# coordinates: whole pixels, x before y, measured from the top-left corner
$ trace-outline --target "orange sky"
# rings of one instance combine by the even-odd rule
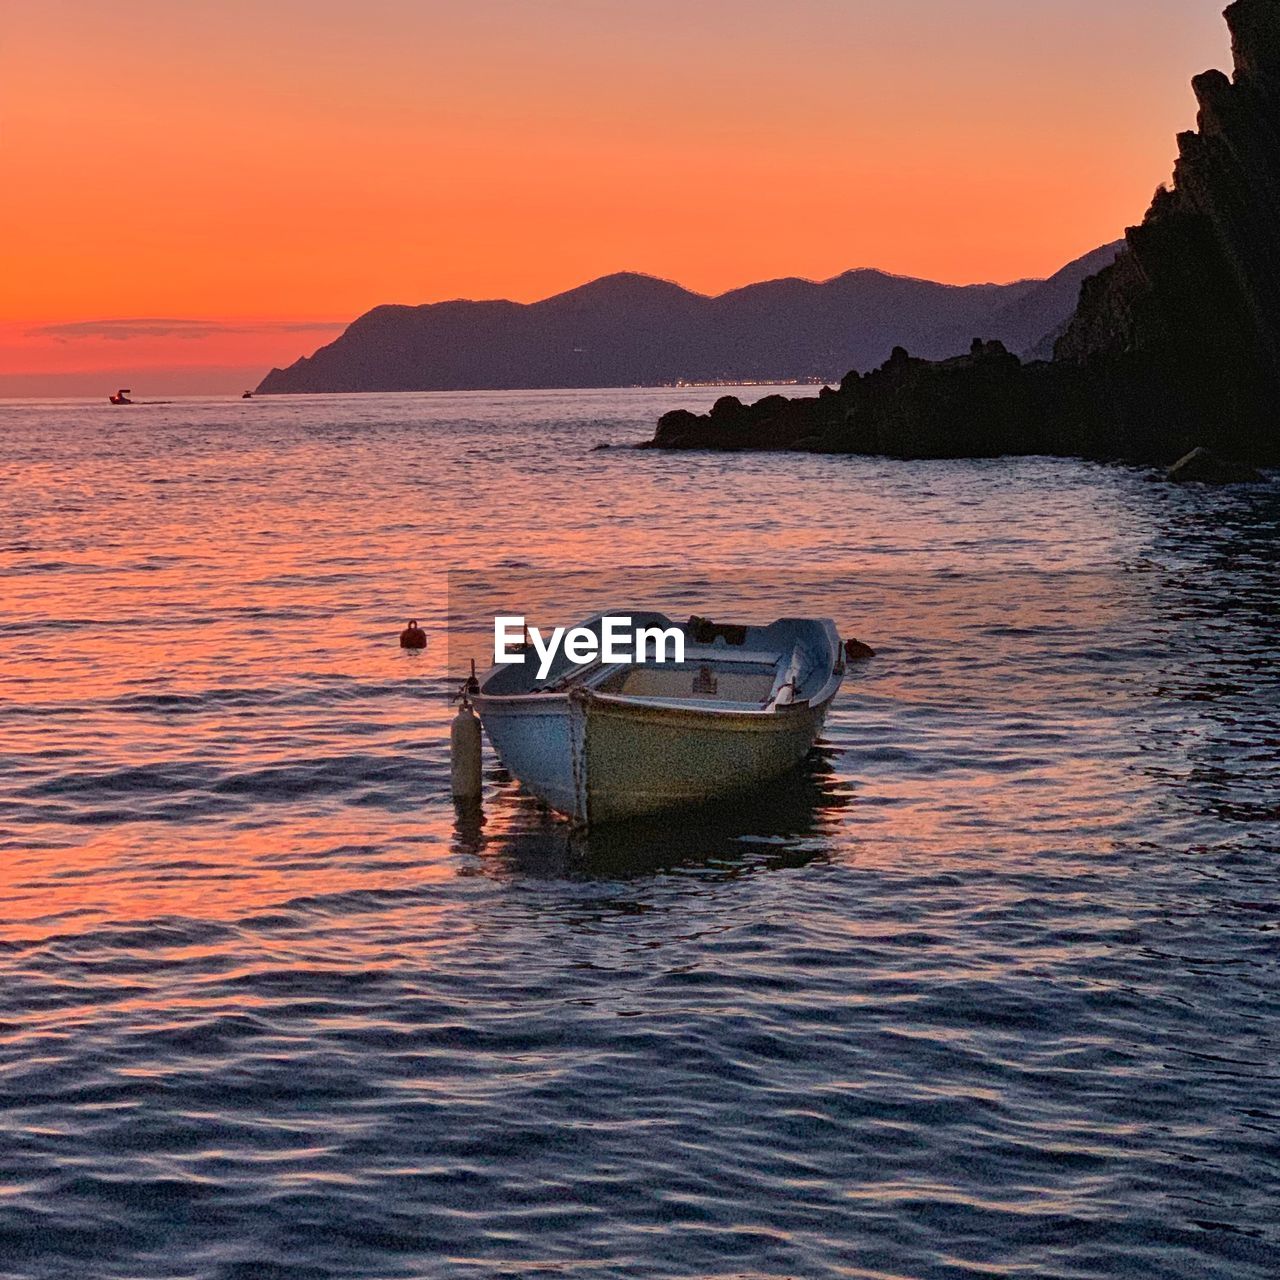
[[[450,0],[188,0],[9,0],[0,34],[0,150],[5,178],[0,208],[0,394],[97,394],[118,375],[157,391],[234,390],[329,339],[341,324],[376,303],[501,296],[530,301],[619,268],[651,272],[708,292],[782,274],[824,278],[859,265],[958,282],[1044,275],[1135,222],[1172,165],[1175,132],[1194,122],[1189,76],[1228,59],[1220,4],[1198,0],[969,0],[788,0]]]

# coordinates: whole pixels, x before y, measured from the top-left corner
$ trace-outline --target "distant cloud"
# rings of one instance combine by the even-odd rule
[[[134,318],[130,319],[106,319],[46,325],[25,331],[26,336],[32,338],[52,338],[61,342],[95,339],[100,340],[125,341],[143,338],[167,338],[197,340],[229,334],[257,334],[291,332],[301,333],[333,331],[344,328],[346,321],[228,321],[170,318]]]

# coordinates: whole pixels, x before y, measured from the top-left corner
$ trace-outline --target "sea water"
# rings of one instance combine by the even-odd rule
[[[0,406],[0,1277],[353,1277],[1270,1277],[1280,1273],[1280,553],[1280,488],[1176,489],[1139,470],[1041,459],[952,462],[595,450],[644,439],[667,407],[706,408],[719,392],[639,390],[188,401],[124,409],[68,401]],[[669,588],[672,608],[744,622],[821,609],[880,653],[850,672],[818,748],[801,774],[721,812],[578,836],[537,807],[487,754],[483,809],[455,809],[448,792],[449,693],[469,654],[445,634],[451,573],[528,594],[527,612],[557,625]],[[396,636],[411,616],[429,630],[426,654],[400,651]],[[551,613],[547,583],[567,583],[566,614]]]

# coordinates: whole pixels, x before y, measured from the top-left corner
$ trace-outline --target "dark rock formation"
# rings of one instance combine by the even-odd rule
[[[1198,130],[1182,134],[1172,188],[1160,188],[1143,223],[1130,229],[1116,262],[1084,282],[1075,313],[1055,343],[1052,360],[1023,363],[998,344],[975,341],[969,355],[942,361],[915,359],[900,350],[875,374],[845,378],[838,393],[806,401],[768,401],[717,419],[670,414],[659,424],[656,447],[797,448],[916,457],[1041,453],[1164,462],[1201,444],[1239,462],[1280,466],[1280,0],[1238,0],[1225,11],[1234,44],[1235,79],[1211,71],[1193,81],[1200,106]]]
[[[1076,406],[1086,396],[1084,379],[1072,371],[1045,364],[1027,366],[998,342],[974,341],[969,354],[942,361],[919,360],[898,347],[882,367],[866,375],[849,374],[837,390],[814,398],[792,399],[775,395],[750,406],[720,401],[710,415],[699,416],[680,410],[662,417],[650,447],[669,449],[800,450],[815,452],[874,454],[906,458],[999,457],[1011,453],[1068,453],[1088,415]]]
[[[1137,385],[1160,382],[1171,400],[1179,445],[1200,442],[1241,457],[1274,461],[1280,448],[1280,54],[1280,1],[1238,0],[1226,10],[1236,64],[1234,81],[1215,70],[1194,78],[1193,85],[1200,107],[1197,131],[1181,134],[1172,189],[1160,189],[1143,223],[1127,232],[1127,247],[1115,264],[1085,285],[1077,312],[1055,349],[1058,360],[1119,371]],[[1126,424],[1131,440],[1144,452],[1170,432],[1168,426],[1139,416]]]
[[[339,339],[284,370],[273,370],[258,387],[259,392],[328,392],[618,386],[694,381],[781,381],[827,377],[851,366],[864,370],[882,361],[896,344],[908,344],[921,355],[943,357],[979,328],[1022,352],[1068,320],[1082,280],[1116,257],[1119,245],[1111,245],[1070,264],[1048,281],[956,287],[869,271],[853,271],[823,283],[792,279],[752,285],[714,298],[695,294],[667,282],[631,273],[611,276],[534,304],[458,301],[417,307],[381,306],[356,320]]]

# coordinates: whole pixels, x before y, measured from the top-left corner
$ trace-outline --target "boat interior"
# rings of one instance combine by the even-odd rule
[[[686,700],[692,698],[702,701],[761,704],[767,701],[774,685],[776,671],[774,665],[701,663],[687,661],[683,664],[614,668],[593,686],[598,692],[630,697]]]

